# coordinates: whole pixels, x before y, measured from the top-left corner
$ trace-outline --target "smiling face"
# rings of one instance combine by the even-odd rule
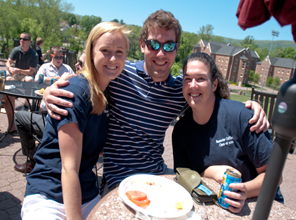
[[[218,82],[216,78],[213,83],[210,74],[209,66],[198,60],[192,60],[187,63],[187,67],[185,69],[183,83],[183,95],[188,104],[193,108],[206,108],[211,105],[215,102],[215,95],[214,93],[217,88]]]
[[[145,71],[150,75],[154,82],[160,82],[165,81],[168,77],[172,66],[175,60],[177,53],[177,48],[171,52],[165,52],[162,48],[157,51],[151,50],[149,49],[143,40],[141,40],[141,50],[144,55],[144,61],[145,59],[144,67]],[[172,42],[176,42],[176,37],[174,29],[169,30],[163,29],[165,28],[155,29],[149,28],[147,40],[155,40],[161,43]]]
[[[114,32],[108,32],[102,35],[94,44],[92,53],[92,57],[93,61],[96,71],[99,83],[100,89],[104,90],[110,81],[114,79],[120,74],[124,67],[125,61],[127,54],[127,47],[125,39],[123,35],[118,32],[112,31]]]

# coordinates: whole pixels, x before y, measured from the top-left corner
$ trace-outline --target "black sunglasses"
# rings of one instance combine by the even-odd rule
[[[59,59],[63,59],[63,56],[54,56],[53,58],[57,60]]]
[[[148,48],[151,50],[157,51],[162,47],[165,52],[171,52],[175,50],[176,48],[177,43],[176,42],[172,42],[162,43],[164,44],[157,42],[159,41],[153,40],[148,40],[146,39],[144,40]]]
[[[19,40],[28,41],[30,41],[30,39],[24,38],[19,38]]]

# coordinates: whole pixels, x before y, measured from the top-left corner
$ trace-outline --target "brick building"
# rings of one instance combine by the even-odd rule
[[[271,57],[269,61],[268,56],[261,62],[257,62],[255,73],[259,74],[260,78],[259,84],[260,83],[261,85],[264,75],[264,71],[266,67],[266,76],[264,80],[264,84],[266,85],[266,84],[268,77],[272,76],[274,78],[279,77],[280,81],[281,81],[281,85],[293,77],[294,70],[296,66],[296,62],[294,59]]]
[[[260,59],[260,58],[256,51],[251,51],[247,48],[232,45],[214,41],[204,41],[201,39],[197,44],[193,46],[193,52],[203,52],[209,54],[214,60],[217,66],[225,78],[226,80],[235,82],[239,85],[244,84],[248,82],[250,70],[255,70],[256,64]]]

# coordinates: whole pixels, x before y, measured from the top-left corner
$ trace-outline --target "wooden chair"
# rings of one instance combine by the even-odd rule
[[[272,140],[274,139],[275,135],[275,133],[271,123],[272,118],[274,110],[274,107],[276,102],[277,94],[268,93],[255,90],[253,86],[252,88],[251,96],[251,100],[260,100],[262,104],[262,106],[267,116],[270,126],[269,130]]]

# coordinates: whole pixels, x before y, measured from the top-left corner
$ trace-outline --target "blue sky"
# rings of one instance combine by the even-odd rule
[[[276,20],[272,18],[261,25],[253,28],[249,28],[244,31],[237,25],[238,20],[235,16],[239,2],[239,0],[228,0],[224,1],[220,0],[185,0],[181,1],[169,0],[151,0],[147,1],[121,0],[113,0],[109,1],[105,0],[65,0],[69,3],[71,2],[75,9],[71,12],[80,15],[93,15],[101,17],[103,21],[109,21],[115,19],[122,19],[127,24],[132,24],[141,26],[147,17],[156,10],[161,9],[172,12],[179,21],[182,27],[183,31],[197,33],[200,27],[207,24],[211,24],[214,28],[213,33],[215,35],[237,39],[244,39],[247,35],[251,35],[257,40],[271,40],[272,38],[271,33],[272,29],[276,30],[280,32],[279,37],[275,37],[274,40],[288,40],[293,41],[293,37],[291,31],[291,25],[281,27]]]

